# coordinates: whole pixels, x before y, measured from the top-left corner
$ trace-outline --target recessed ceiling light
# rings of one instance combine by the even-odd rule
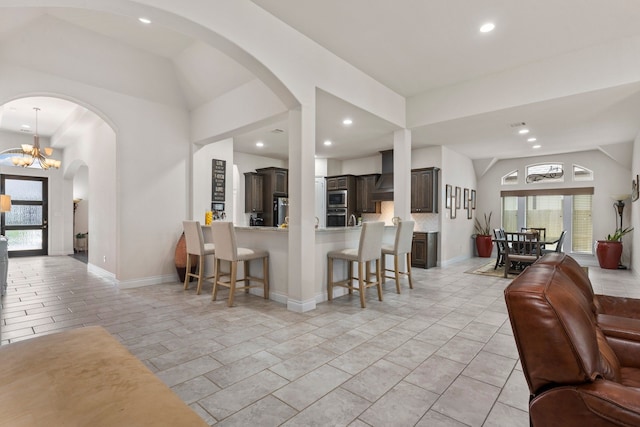
[[[522,129],[517,132],[520,134],[525,134],[529,133],[529,130],[527,129]]]
[[[483,24],[480,28],[480,32],[485,33],[490,32],[495,29],[495,24],[494,24],[490,22]]]
[[[257,141],[259,142],[256,142],[256,146],[259,147],[263,147],[264,145],[265,144],[261,141]]]
[[[24,129],[30,129],[31,127],[31,126],[27,124],[24,124],[20,126]]]
[[[138,19],[141,23],[146,24],[150,24],[151,22],[151,20],[147,18],[143,17],[139,17]]]
[[[351,125],[353,123],[352,119],[348,118],[347,118],[343,120],[343,124],[346,125]]]
[[[530,142],[534,142],[538,139],[534,137],[530,137],[532,138],[528,138],[527,141]]]
[[[537,149],[541,148],[541,145],[537,144],[538,145],[533,145],[532,147],[533,149]]]
[[[329,146],[332,145],[332,141],[328,140],[325,140],[324,143],[325,146]]]

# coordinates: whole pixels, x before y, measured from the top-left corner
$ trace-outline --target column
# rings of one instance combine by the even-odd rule
[[[411,131],[407,129],[402,129],[394,132],[394,159],[394,216],[397,216],[404,220],[409,220],[411,211]]]
[[[299,312],[304,312],[315,309],[316,305],[314,291],[315,269],[315,136],[315,92],[309,105],[304,105],[289,112],[289,192],[288,261],[288,295],[287,308],[292,311]]]

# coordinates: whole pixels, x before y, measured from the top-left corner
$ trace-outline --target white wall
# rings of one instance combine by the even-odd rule
[[[630,193],[631,183],[631,172],[624,166],[598,151],[587,151],[560,155],[533,157],[498,161],[479,181],[478,200],[478,212],[493,212],[493,221],[492,226],[496,229],[501,223],[501,203],[500,190],[563,188],[568,187],[594,187],[594,193],[592,203],[593,240],[604,239],[609,234],[614,232],[616,215],[613,208],[612,194]],[[565,170],[564,183],[530,184],[525,184],[526,166],[545,162],[560,162],[564,164]],[[574,182],[572,178],[572,169],[573,163],[588,168],[594,172],[594,181],[580,181]],[[519,172],[519,181],[517,185],[501,186],[501,177],[517,168]],[[623,222],[626,226],[630,224],[631,209],[625,209]],[[625,258],[627,258],[633,245],[625,245]],[[628,238],[624,243],[632,241]]]
[[[62,138],[67,146],[63,160],[63,167],[68,168],[74,162],[81,161],[84,166],[77,168],[78,182],[82,182],[82,171],[86,169],[88,195],[84,197],[91,200],[87,220],[86,228],[82,228],[83,211],[88,207],[83,203],[79,206],[76,218],[76,229],[80,232],[89,232],[89,264],[93,267],[106,271],[115,277],[117,270],[116,237],[115,233],[117,212],[116,205],[116,136],[113,130],[103,120],[96,118],[94,124],[76,138]],[[71,177],[72,183],[75,187],[76,177]]]
[[[464,188],[477,189],[477,183],[472,161],[468,158],[446,147],[442,147],[442,165],[440,186],[441,190],[441,208],[440,212],[441,228],[439,243],[439,253],[441,266],[474,256],[474,242],[471,237],[474,229],[474,220],[467,219],[467,213],[462,199],[461,208],[457,210],[455,219],[451,219],[450,210],[445,208],[445,184],[452,185],[452,194],[454,194],[456,186],[461,188],[461,196],[464,197]],[[473,213],[473,218],[483,215],[482,209],[476,209]],[[478,190],[477,197],[482,198],[482,193]]]
[[[233,143],[233,139],[228,139],[200,147],[196,147],[193,157],[193,207],[192,214],[190,219],[198,221],[203,225],[205,222],[205,212],[211,210],[212,188],[212,161],[213,159],[226,161],[225,180],[225,213],[228,221],[234,217],[233,194],[233,166],[234,162]]]

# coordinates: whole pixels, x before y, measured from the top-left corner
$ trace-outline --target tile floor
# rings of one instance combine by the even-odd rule
[[[9,290],[2,300],[1,344],[86,325],[102,325],[111,332],[211,425],[224,426],[437,426],[528,426],[528,392],[520,366],[501,292],[510,280],[464,273],[488,261],[477,257],[445,268],[414,269],[415,285],[411,291],[403,280],[402,294],[397,296],[392,280],[386,284],[383,303],[370,290],[367,309],[360,309],[358,297],[344,296],[304,314],[290,312],[281,304],[238,293],[235,308],[227,308],[224,300],[210,302],[210,286],[198,297],[194,285],[186,292],[178,282],[121,291],[108,280],[87,272],[87,265],[71,257],[12,258],[9,262]],[[629,271],[610,271],[591,266],[590,273],[596,292],[640,297],[635,276]],[[594,265],[593,257],[586,257],[580,263]]]

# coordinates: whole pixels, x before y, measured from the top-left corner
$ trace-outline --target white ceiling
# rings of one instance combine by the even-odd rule
[[[466,0],[433,1],[399,0],[388,2],[325,0],[252,0],[258,5],[400,94],[410,96],[435,88],[471,80],[590,46],[640,34],[640,4],[635,0],[604,1],[600,0],[522,0],[515,2],[496,0],[473,2]],[[597,148],[601,145],[632,141],[640,129],[640,85],[631,84],[439,123],[412,130],[413,146],[446,145],[473,159],[492,157],[508,158]],[[173,64],[188,107],[192,109],[254,78],[246,69],[208,45],[155,25],[146,26],[128,18],[77,9],[25,9],[5,8],[0,16],[0,38],[34,21],[45,14],[170,60]],[[317,97],[316,151],[320,157],[351,158],[370,155],[392,147],[392,133],[397,127],[320,90]],[[236,137],[236,150],[281,158],[287,158],[287,122],[283,120]],[[42,110],[39,120],[41,135],[50,137],[70,116],[74,110],[40,98],[37,102]],[[17,131],[20,125],[33,118],[33,100],[0,107],[0,129]],[[525,121],[543,147],[536,151],[509,124]],[[498,25],[492,33],[480,34],[477,28],[489,19]],[[355,121],[349,128],[340,123],[347,115]],[[260,139],[266,146],[258,150],[254,143]],[[322,144],[327,138],[334,142],[330,148]],[[283,133],[272,133],[275,128],[283,129]]]

